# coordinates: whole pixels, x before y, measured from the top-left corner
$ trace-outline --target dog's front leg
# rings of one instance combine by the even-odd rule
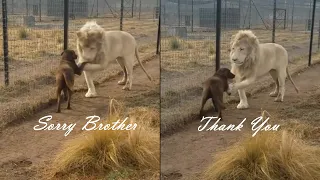
[[[83,72],[85,77],[85,78],[88,88],[88,90],[86,94],[85,93],[85,97],[96,97],[97,95],[93,81],[92,76],[93,72],[89,71],[85,71]],[[87,65],[89,65],[88,63]]]

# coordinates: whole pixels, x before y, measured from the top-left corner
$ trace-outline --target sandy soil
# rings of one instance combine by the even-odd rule
[[[280,103],[273,102],[273,98],[269,97],[269,93],[274,89],[269,88],[262,91],[249,98],[250,109],[244,110],[240,110],[236,109],[236,103],[228,104],[227,109],[223,112],[224,124],[239,124],[245,117],[247,119],[241,132],[234,132],[228,131],[222,132],[216,131],[208,131],[198,132],[198,128],[200,124],[200,119],[195,120],[173,135],[161,139],[161,167],[162,179],[174,180],[181,179],[196,179],[201,172],[212,162],[212,155],[217,152],[222,150],[236,142],[241,136],[242,134],[250,132],[252,135],[250,121],[261,115],[261,109],[268,111],[271,115],[271,120],[283,117],[285,121],[295,119],[302,121],[310,120],[307,123],[313,123],[317,126],[320,126],[320,122],[319,115],[313,114],[311,113],[319,113],[318,108],[311,106],[311,104],[320,105],[319,99],[312,97],[316,94],[320,95],[320,81],[318,81],[320,66],[319,64],[293,77],[294,80],[300,91],[299,97],[298,95],[289,81],[286,82],[286,92],[284,102]],[[292,114],[288,109],[301,102],[305,102],[307,103],[306,107],[295,109],[296,112]],[[215,115],[211,112],[207,112],[206,116]],[[290,119],[286,118],[287,114],[285,113],[290,113]],[[320,141],[317,140],[316,144],[320,145]]]
[[[21,123],[13,124],[0,132],[0,179],[20,180],[33,179],[45,179],[44,172],[50,170],[50,163],[63,142],[80,135],[82,126],[87,122],[86,117],[91,115],[95,115],[99,116],[103,119],[107,113],[108,105],[111,98],[124,102],[126,107],[143,106],[149,106],[159,107],[159,80],[160,74],[158,57],[144,64],[146,69],[155,80],[151,83],[140,67],[135,68],[134,73],[134,77],[132,91],[124,91],[116,84],[120,77],[115,77],[104,83],[97,86],[97,92],[100,96],[96,98],[84,98],[85,92],[78,92],[73,95],[71,106],[74,110],[66,110],[66,103],[62,104],[61,114],[54,113],[56,109],[55,105],[41,111]],[[35,125],[39,125],[38,120],[42,117],[48,115],[53,115],[51,123],[77,123],[75,128],[66,138],[63,131],[34,131],[33,128]]]

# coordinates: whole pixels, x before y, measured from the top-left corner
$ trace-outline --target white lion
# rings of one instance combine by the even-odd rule
[[[106,31],[94,21],[89,21],[76,33],[77,37],[77,48],[79,59],[79,63],[84,62],[91,62],[86,64],[84,68],[84,74],[88,87],[88,91],[84,97],[93,97],[97,96],[94,84],[93,83],[92,74],[97,71],[105,69],[111,62],[116,60],[122,68],[124,74],[122,79],[117,83],[120,85],[126,85],[121,89],[127,90],[131,90],[132,85],[133,73],[134,58],[136,57],[140,65],[150,80],[151,78],[146,71],[141,62],[139,58],[137,44],[135,38],[130,34],[126,32],[122,31]]]
[[[299,91],[288,72],[288,54],[284,47],[278,44],[272,43],[268,43],[260,44],[256,36],[249,30],[240,30],[237,34],[233,36],[230,44],[231,46],[230,56],[231,64],[231,72],[236,75],[236,83],[231,86],[231,88],[238,91],[240,99],[240,102],[237,106],[238,109],[245,109],[249,107],[246,95],[244,89],[247,87],[260,77],[268,73],[272,76],[273,80],[275,81],[276,87],[274,91],[270,93],[270,97],[276,97],[274,101],[277,102],[282,102],[284,97],[285,91],[285,80],[287,75],[294,86],[294,87],[298,94]]]

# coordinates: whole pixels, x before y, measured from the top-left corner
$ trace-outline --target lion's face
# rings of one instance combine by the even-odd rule
[[[86,61],[94,61],[99,51],[100,51],[101,45],[102,34],[98,32],[90,32],[92,33],[78,31],[77,33],[78,39],[78,47],[80,52],[79,52],[82,58]]]
[[[240,41],[233,43],[232,47],[231,48],[230,55],[230,59],[232,63],[239,66],[245,63],[246,60],[248,55],[249,55],[251,51],[251,47],[248,44],[246,40],[240,40]]]

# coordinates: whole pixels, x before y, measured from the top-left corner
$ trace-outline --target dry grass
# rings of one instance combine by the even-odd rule
[[[159,116],[156,117],[157,112],[153,110],[150,111],[146,109],[132,109],[129,116],[131,123],[136,122],[138,125],[136,130],[127,131],[123,130],[106,130],[89,132],[85,134],[85,137],[80,137],[71,141],[66,143],[64,148],[57,156],[54,162],[54,173],[56,177],[70,176],[70,174],[77,174],[81,176],[88,176],[105,177],[113,179],[121,178],[122,179],[133,179],[141,177],[146,177],[146,179],[156,179],[160,170],[160,137],[158,131],[148,125],[150,122],[150,118],[159,120]],[[122,105],[117,103],[111,99],[110,104],[109,116],[106,122],[111,123],[124,118],[123,114],[124,110]]]
[[[320,148],[308,145],[295,136],[285,131],[281,131],[279,132],[267,132],[261,133],[254,137],[249,137],[242,142],[215,156],[215,162],[208,168],[204,174],[204,179],[227,180],[254,180],[258,179],[269,180],[283,180],[287,179],[294,180],[299,180],[306,179],[311,180],[320,178]]]

